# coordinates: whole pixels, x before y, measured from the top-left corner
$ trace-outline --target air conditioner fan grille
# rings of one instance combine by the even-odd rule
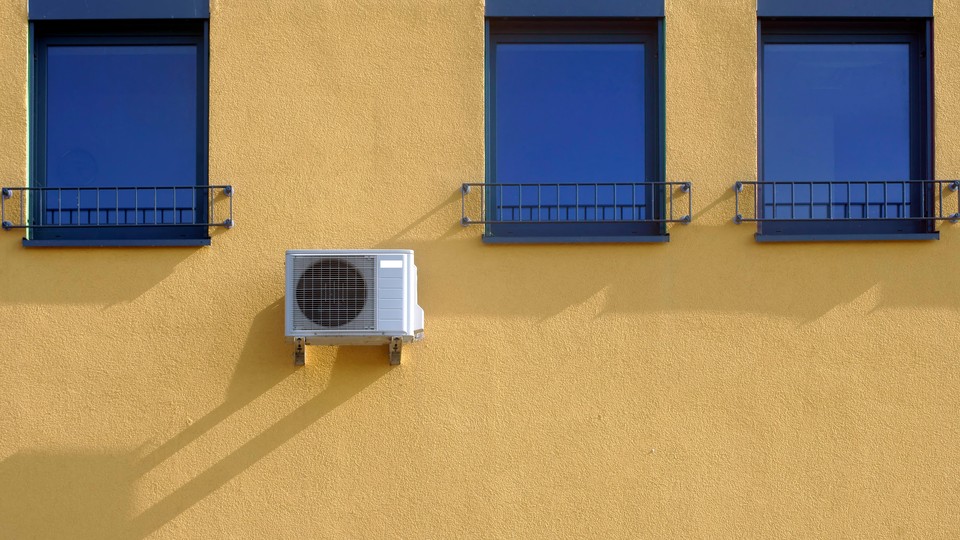
[[[375,324],[372,309],[368,309],[368,303],[372,301],[370,288],[373,279],[374,261],[369,258],[324,258],[319,260],[315,260],[300,273],[296,286],[296,300],[298,309],[306,319],[319,327],[331,329],[372,329]]]

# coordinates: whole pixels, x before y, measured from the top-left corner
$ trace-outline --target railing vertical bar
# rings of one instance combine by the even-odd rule
[[[852,209],[851,204],[851,185],[850,181],[845,183],[846,188],[846,192],[847,196],[846,195],[845,211],[844,218],[850,218]]]
[[[667,190],[667,194],[669,202],[669,219],[672,220],[674,219],[674,192],[673,188],[671,184],[666,184],[665,189]]]
[[[736,184],[734,185],[735,201],[735,216],[739,216],[740,214],[740,203],[739,199],[740,191],[737,189],[738,185]],[[741,186],[744,184],[738,184]]]
[[[940,192],[939,203],[938,205],[940,209],[940,213],[936,216],[939,217],[943,217],[943,188],[941,187],[938,191]],[[926,191],[926,189],[924,189],[920,191]]]
[[[597,184],[593,184],[593,217],[594,221],[600,221],[600,217],[597,213],[597,207],[600,200],[600,190],[597,186]]]
[[[489,190],[493,186],[489,187],[485,183],[481,188],[481,211],[485,224],[488,219],[496,216],[488,216],[486,211],[487,209],[486,203],[488,188]]]
[[[864,182],[864,203],[863,218],[868,220],[870,215],[869,210],[871,203],[871,197],[869,188],[872,183]]]
[[[883,204],[882,209],[880,215],[882,220],[888,217],[887,209],[888,203],[887,187],[887,182],[882,183],[883,195]]]
[[[773,204],[773,218],[777,220],[777,187],[776,183],[772,186],[773,188],[772,202]]]
[[[557,187],[557,220],[561,220],[561,203],[560,205],[561,197],[560,185],[558,182]]]
[[[830,220],[834,219],[833,214],[833,184],[827,183],[828,193],[828,208],[827,219]]]
[[[790,219],[797,219],[797,182],[790,182]]]
[[[29,226],[29,221],[27,218],[25,211],[25,203],[24,199],[27,192],[21,190],[19,199],[20,203],[20,223],[25,226]]]
[[[907,217],[911,214],[908,211],[910,207],[908,203],[910,193],[907,189],[907,184],[902,182],[901,187],[901,199],[902,199],[899,212],[903,217]],[[921,206],[925,206],[925,198],[921,189]],[[925,208],[923,211],[925,212]]]
[[[763,186],[758,182],[752,184],[754,192],[754,219],[760,219],[764,214],[761,212],[763,195],[760,193],[761,189],[766,189],[768,188]],[[769,185],[769,183],[765,182],[764,183]]]
[[[519,184],[518,189],[518,197],[519,217],[519,221],[523,222],[523,213],[522,196],[522,192],[523,186]]]
[[[612,187],[613,191],[613,221],[619,221],[622,219],[618,217],[617,196],[617,186],[615,183]]]
[[[574,184],[575,190],[575,203],[574,207],[575,217],[575,221],[579,223],[579,190],[580,186],[579,182]]]

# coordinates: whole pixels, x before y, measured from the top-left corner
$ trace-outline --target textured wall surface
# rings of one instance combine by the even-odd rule
[[[666,6],[667,178],[695,182],[694,224],[674,228],[668,245],[483,246],[479,228],[461,228],[459,183],[484,179],[483,0],[214,0],[211,5],[210,177],[236,186],[236,229],[216,232],[210,248],[26,249],[15,232],[0,235],[0,538],[346,538],[721,537],[957,537],[960,533],[960,371],[954,350],[960,319],[960,228],[946,224],[939,242],[757,245],[751,225],[733,225],[733,181],[756,178],[756,20],[754,0],[668,0]],[[391,369],[382,348],[310,348],[306,368],[295,368],[283,336],[284,250],[296,248],[415,248],[427,339],[404,349],[404,365]],[[24,0],[0,1],[0,177],[4,184],[25,185],[27,156],[27,20]],[[960,177],[960,1],[939,0],[935,6],[937,178]]]

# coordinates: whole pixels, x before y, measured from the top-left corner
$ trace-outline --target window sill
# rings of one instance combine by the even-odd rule
[[[789,235],[781,234],[755,234],[756,241],[760,243],[786,243],[809,242],[847,242],[894,241],[924,241],[939,240],[939,232],[933,233],[876,234],[839,234],[835,235],[825,234],[793,234]]]
[[[483,243],[488,244],[576,244],[601,243],[669,243],[669,234],[662,235],[634,236],[558,236],[554,237],[544,236],[533,236],[529,237],[521,236],[483,236]]]
[[[31,240],[23,238],[23,247],[198,247],[211,245],[211,238],[186,239],[87,239],[83,240],[77,239],[41,239]]]

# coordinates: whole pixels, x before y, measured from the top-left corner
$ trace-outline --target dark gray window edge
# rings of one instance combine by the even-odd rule
[[[71,240],[42,239],[32,240],[24,238],[22,243],[24,247],[148,247],[199,247],[211,245],[211,238],[185,239],[107,239]]]
[[[755,234],[755,238],[758,243],[789,243],[812,242],[859,242],[882,241],[925,241],[940,240],[939,232],[932,233],[900,234],[840,234],[836,235],[824,234],[797,235]]]
[[[636,243],[659,244],[669,242],[669,234],[663,235],[635,236],[607,236],[591,237],[587,236],[551,237],[504,237],[482,236],[484,244],[498,244],[502,245],[519,244],[579,244],[602,243]]]
[[[933,18],[933,0],[757,0],[757,13],[759,17],[851,17],[862,18],[879,17],[902,18]]]
[[[650,17],[655,18],[664,16],[664,0],[486,0],[485,11],[487,17],[579,17],[583,18],[594,17]]]
[[[30,21],[47,20],[94,20],[137,19],[210,19],[209,0],[28,0],[28,17]]]

